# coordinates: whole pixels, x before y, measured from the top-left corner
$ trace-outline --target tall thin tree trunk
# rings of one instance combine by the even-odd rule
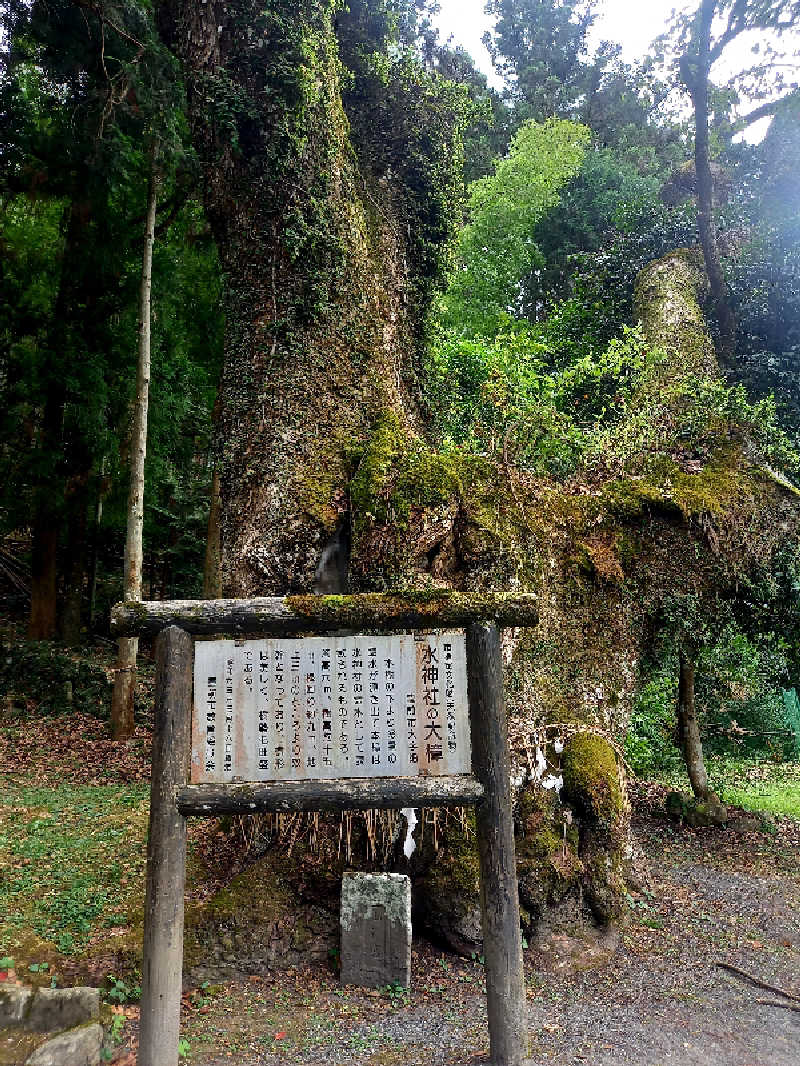
[[[34,520],[32,533],[31,590],[31,609],[28,627],[28,637],[33,640],[53,639],[56,635],[57,615],[57,555],[59,528],[54,516],[42,509],[37,512]]]
[[[140,298],[139,344],[134,424],[131,454],[131,470],[124,568],[124,596],[127,601],[141,599],[144,477],[146,451],[150,373],[152,263],[158,188],[155,148],[154,148],[149,181]],[[118,661],[112,700],[111,722],[114,739],[123,739],[132,735],[134,728],[134,698],[138,638],[120,638],[119,643]]]
[[[105,499],[107,493],[106,478],[106,456],[104,455],[101,460],[100,471],[98,481],[92,537],[91,556],[89,570],[89,598],[88,619],[90,632],[94,631],[94,619],[96,604],[100,531]]]
[[[63,382],[58,375],[49,385],[43,411],[40,447],[56,473],[39,486],[36,493],[32,526],[32,572],[31,605],[28,629],[28,638],[36,640],[53,640],[57,636],[58,576],[57,556],[62,516],[63,484],[58,477],[61,472],[61,447],[65,397]],[[70,221],[70,237],[74,227]]]
[[[88,526],[87,515],[89,496],[89,476],[88,472],[75,478],[68,489],[67,540],[67,556],[64,569],[64,591],[61,618],[61,638],[66,644],[74,646],[80,643],[85,590]]]
[[[695,163],[699,234],[710,285],[712,299],[720,333],[720,358],[730,366],[735,349],[736,322],[729,300],[726,283],[720,259],[713,213],[713,181],[710,163],[709,136],[709,93],[711,58],[710,53],[710,36],[717,0],[702,0],[694,66],[687,63],[682,64],[682,74],[692,99],[695,116]]]
[[[695,704],[695,671],[694,664],[687,654],[681,651],[679,681],[678,704],[677,710],[680,740],[686,766],[692,789],[696,797],[703,800],[708,798],[709,792],[708,776],[704,764],[703,753]]]

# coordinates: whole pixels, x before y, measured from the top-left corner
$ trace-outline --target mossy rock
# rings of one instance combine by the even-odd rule
[[[573,824],[566,826],[555,807],[553,795],[531,782],[519,795],[515,834],[517,869],[521,904],[528,916],[526,925],[530,934],[547,908],[559,904],[572,892],[578,892],[583,865],[578,855],[579,839],[577,827]]]
[[[468,956],[482,949],[482,926],[480,902],[480,871],[475,834],[474,812],[469,811],[464,824],[455,820],[448,821],[435,852],[428,840],[416,862],[427,867],[421,875],[414,879],[414,908],[421,922],[431,937],[461,955]]]
[[[726,825],[728,820],[728,811],[714,792],[709,792],[708,796],[702,799],[677,791],[672,791],[667,795],[665,803],[667,813],[676,820],[680,820],[693,828],[722,827]]]
[[[594,839],[582,856],[583,866],[582,881],[583,897],[596,921],[603,925],[610,923],[620,916],[627,886],[626,875],[626,865],[620,852],[612,848],[605,847]]]
[[[598,735],[587,733],[578,733],[566,743],[562,761],[562,770],[564,781],[563,795],[566,801],[573,805],[582,817],[594,825],[612,832],[621,822],[624,812],[624,804],[615,752],[609,743]]]

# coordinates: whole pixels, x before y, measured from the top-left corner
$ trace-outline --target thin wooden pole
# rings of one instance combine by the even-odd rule
[[[186,846],[186,819],[176,810],[176,790],[187,784],[191,742],[190,732],[193,673],[193,640],[183,629],[172,626],[162,631],[156,642],[156,684],[151,797],[144,924],[143,971],[138,1066],[177,1066],[182,982],[184,897]]]
[[[523,1066],[528,1056],[526,1004],[515,853],[507,727],[503,691],[503,669],[500,633],[496,624],[473,623],[467,627],[467,666],[472,745],[473,772],[484,789],[484,799],[476,805],[476,823],[481,876],[481,892],[488,1017],[492,1066]]]

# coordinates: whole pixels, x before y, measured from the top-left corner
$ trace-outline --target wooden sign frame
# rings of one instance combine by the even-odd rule
[[[156,688],[144,930],[142,994],[138,1066],[177,1066],[182,978],[187,817],[266,811],[299,811],[475,805],[491,1056],[492,1066],[523,1066],[528,1056],[525,989],[515,855],[511,787],[500,626],[534,626],[538,620],[534,596],[463,596],[456,594],[419,594],[400,597],[367,594],[344,597],[303,597],[250,600],[186,601],[117,604],[112,613],[112,632],[118,636],[156,635]],[[367,633],[466,628],[467,678],[473,773],[469,775],[405,778],[381,778],[218,785],[189,784],[194,648],[193,635],[281,636],[329,634],[353,629]]]

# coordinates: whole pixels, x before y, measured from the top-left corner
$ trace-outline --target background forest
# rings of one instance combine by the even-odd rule
[[[21,722],[80,711],[111,719],[115,650],[109,636],[109,608],[130,592],[130,487],[144,395],[147,399],[141,599],[398,589],[533,590],[541,597],[539,630],[520,640],[507,680],[515,757],[525,789],[519,808],[521,897],[530,923],[577,885],[597,921],[619,913],[630,854],[625,773],[690,783],[697,802],[677,796],[677,815],[715,821],[743,769],[800,758],[800,128],[797,0],[702,0],[676,16],[637,64],[625,63],[615,41],[588,50],[594,0],[489,0],[489,47],[500,88],[495,90],[465,52],[438,38],[429,0],[321,0],[195,5],[174,0],[0,0],[0,596],[0,688],[10,736]],[[428,928],[463,953],[475,948],[461,901],[478,896],[461,824],[443,832],[454,866],[422,849],[417,870]],[[141,648],[135,719],[115,711],[115,740],[148,720],[148,647]],[[90,924],[56,927],[49,916],[36,929],[68,954],[85,942]],[[392,865],[368,820],[359,843],[373,865]],[[796,785],[771,795],[773,809],[798,815]],[[547,766],[578,822],[568,821],[541,777]],[[143,299],[143,252],[152,244],[152,304]],[[136,370],[145,324],[150,328],[150,375]],[[330,881],[315,866],[302,885],[330,895]],[[717,757],[708,781],[700,744]]]
[[[427,166],[413,174],[415,283],[422,290],[424,353],[417,371],[429,435],[446,450],[467,449],[547,477],[586,485],[646,448],[701,451],[708,422],[744,424],[771,463],[791,477],[797,470],[800,198],[796,176],[800,153],[797,70],[777,62],[781,41],[763,28],[793,26],[795,5],[705,5],[677,20],[637,67],[623,63],[613,41],[586,54],[593,4],[507,0],[488,5],[496,21],[488,43],[505,90],[493,91],[465,53],[437,40],[427,6],[387,2],[350,4],[335,15],[345,106],[353,114],[390,82],[417,99],[407,136],[449,140],[459,167]],[[0,480],[0,564],[6,605],[15,617],[31,609],[30,636],[79,646],[106,632],[110,604],[120,599],[136,378],[139,289],[148,179],[157,174],[158,204],[153,265],[152,370],[145,479],[143,589],[146,598],[196,597],[215,585],[205,558],[215,453],[214,417],[224,332],[221,268],[202,202],[200,165],[190,139],[181,71],[158,34],[150,4],[5,3],[2,117],[0,240],[2,244]],[[686,72],[708,7],[727,24],[719,54],[741,32],[757,27],[752,65],[727,84],[710,84],[706,149],[713,185],[715,243],[725,289],[709,297],[725,379],[689,383],[681,418],[670,425],[630,417],[648,358],[632,307],[637,271],[677,247],[697,245],[700,189],[694,157],[696,124]],[[704,645],[701,703],[716,745],[797,746],[797,706],[789,695],[799,671],[793,614],[794,546],[786,543],[783,600],[733,613]],[[675,697],[675,640],[661,640],[642,678],[631,757],[637,769],[650,769],[671,750],[662,732]],[[749,124],[749,112],[774,115],[764,138],[754,145],[736,135]],[[233,123],[238,101],[218,96],[213,102],[217,123]]]

